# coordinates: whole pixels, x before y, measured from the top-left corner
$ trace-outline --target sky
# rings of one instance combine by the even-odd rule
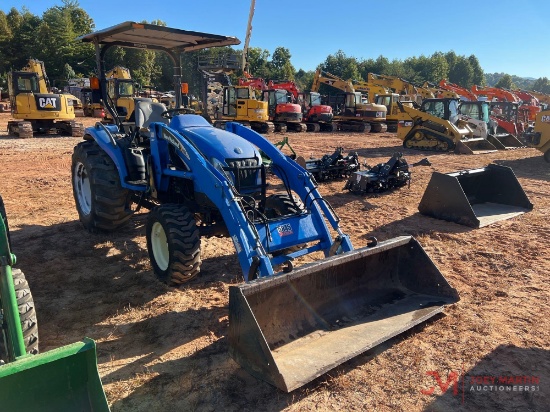
[[[341,0],[337,1],[319,0],[256,0],[249,47],[259,47],[272,53],[278,46],[290,50],[292,63],[295,69],[313,70],[330,55],[342,50],[346,56],[361,60],[383,56],[393,60],[454,50],[457,55],[476,55],[485,73],[501,72],[522,77],[550,77],[550,56],[545,39],[550,38],[550,1],[546,0],[466,0],[451,2],[439,0],[377,0]],[[96,31],[127,21],[162,20],[168,27],[238,37],[241,41],[240,49],[244,44],[251,0],[217,0],[160,2],[137,0],[79,0],[79,4],[94,21]],[[40,16],[48,8],[62,5],[62,0],[0,0],[0,9],[6,13],[13,7],[19,10],[25,7],[32,13]]]

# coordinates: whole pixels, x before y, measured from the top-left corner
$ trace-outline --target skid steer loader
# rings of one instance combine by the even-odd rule
[[[97,124],[86,130],[85,139],[74,148],[72,166],[72,181],[76,206],[81,222],[90,231],[113,231],[123,226],[141,206],[150,209],[146,226],[147,247],[154,272],[160,280],[177,286],[199,275],[201,263],[201,238],[220,235],[230,237],[234,245],[245,283],[229,287],[229,353],[239,364],[253,375],[286,391],[294,390],[343,362],[420,323],[442,311],[444,306],[459,301],[458,294],[447,282],[416,240],[406,236],[354,249],[349,237],[341,230],[336,213],[321,195],[311,174],[258,133],[238,123],[228,122],[225,130],[213,127],[202,117],[192,114],[181,114],[178,108],[167,110],[159,103],[137,102],[134,133],[124,133],[122,126]],[[195,47],[200,38],[205,47],[215,47],[233,38],[147,25],[125,23],[85,37],[97,45],[103,42],[120,45],[122,39],[132,45],[132,35],[138,36],[140,45],[162,46],[157,30],[170,31],[171,46],[179,50]],[[326,259],[294,269],[296,258],[321,251]],[[269,180],[261,155],[271,160]],[[283,191],[274,191],[273,187],[283,187]]]
[[[460,114],[468,123],[473,130],[476,137],[481,137],[485,138],[499,150],[508,150],[526,147],[521,141],[517,139],[515,135],[507,132],[505,129],[514,124],[495,116],[490,116],[490,103],[485,101],[462,101],[459,108]]]
[[[38,354],[38,329],[33,298],[23,272],[18,269],[12,269],[16,259],[11,250],[7,220],[2,197],[0,196],[0,326],[0,410],[34,412],[85,411],[108,412],[109,409],[97,369],[95,344],[93,340],[88,339],[43,353]]]
[[[412,149],[447,152],[452,151],[465,154],[479,154],[497,151],[496,147],[483,137],[475,137],[474,132],[467,122],[459,118],[458,105],[458,99],[444,98],[440,99],[425,99],[419,108],[410,107],[398,102],[399,109],[400,109],[397,135],[403,142],[404,147]]]

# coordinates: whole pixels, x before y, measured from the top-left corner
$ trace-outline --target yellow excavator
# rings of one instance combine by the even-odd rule
[[[388,128],[386,122],[387,106],[373,103],[369,103],[361,92],[356,91],[351,81],[347,81],[327,72],[317,69],[313,79],[311,92],[318,92],[321,84],[327,85],[340,90],[341,92],[334,95],[327,95],[327,101],[323,103],[332,106],[334,115],[333,122],[339,130],[346,131],[371,132],[386,132]]]
[[[447,152],[452,151],[465,154],[478,154],[496,151],[496,147],[483,137],[476,137],[474,131],[467,121],[462,119],[459,112],[459,99],[425,99],[419,109],[398,103],[400,109],[397,135],[403,142],[403,146],[410,149]]]
[[[270,119],[268,102],[260,100],[262,89],[249,82],[242,85],[232,85],[229,75],[241,69],[246,79],[253,79],[249,72],[248,51],[252,30],[252,24],[255,8],[255,0],[251,0],[245,41],[240,61],[235,54],[231,54],[212,57],[199,57],[198,68],[203,74],[202,100],[204,105],[203,116],[217,128],[225,129],[227,122],[238,122],[251,128],[258,133],[271,133],[275,131],[275,125]]]
[[[535,121],[535,125],[523,134],[524,139],[530,147],[538,148],[544,155],[545,161],[550,163],[550,110],[546,110],[538,113]]]
[[[75,122],[75,105],[77,108],[80,102],[74,95],[52,93],[43,62],[35,59],[30,59],[25,67],[19,71],[13,71],[8,74],[8,84],[12,116],[15,120],[8,121],[8,133],[23,138],[32,138],[35,133],[47,133],[52,131],[76,137],[82,137],[84,132],[83,124]]]
[[[410,82],[401,78],[395,76],[383,75],[372,73],[368,73],[367,78],[367,82],[374,85],[379,85],[391,90],[393,92],[403,96],[407,96],[407,100],[415,101],[416,103],[420,105],[424,99],[431,98],[435,98],[435,95],[429,90],[423,87],[417,86]]]
[[[119,117],[123,117],[126,122],[131,121],[132,116],[134,113],[136,99],[153,101],[151,99],[145,98],[140,98],[136,97],[136,82],[132,78],[129,69],[121,66],[116,66],[105,73],[107,84],[107,88],[108,98],[112,100],[113,104],[116,108]],[[105,121],[112,121],[112,118],[108,111],[105,111]]]
[[[387,130],[389,132],[396,132],[399,118],[398,115],[400,111],[398,105],[399,100],[404,105],[413,107],[413,103],[407,95],[400,95],[383,86],[373,84],[368,82],[353,80],[352,82],[356,91],[367,94],[369,101],[377,104],[386,106],[387,110],[386,118]]]

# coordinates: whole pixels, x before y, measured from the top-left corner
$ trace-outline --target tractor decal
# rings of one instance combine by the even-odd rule
[[[282,237],[290,235],[294,234],[293,233],[292,226],[289,224],[282,224],[284,225],[277,226],[276,229],[280,236]]]
[[[171,133],[166,129],[163,129],[162,138],[175,147],[188,159],[190,159],[190,157],[188,153],[180,141]]]

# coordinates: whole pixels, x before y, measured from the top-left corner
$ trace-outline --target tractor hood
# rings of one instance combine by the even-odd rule
[[[260,162],[261,156],[257,148],[246,140],[235,134],[214,127],[210,124],[202,117],[198,115],[178,115],[171,120],[170,127],[186,137],[206,158],[210,160],[214,158],[226,164],[226,159],[247,159],[256,158]]]

